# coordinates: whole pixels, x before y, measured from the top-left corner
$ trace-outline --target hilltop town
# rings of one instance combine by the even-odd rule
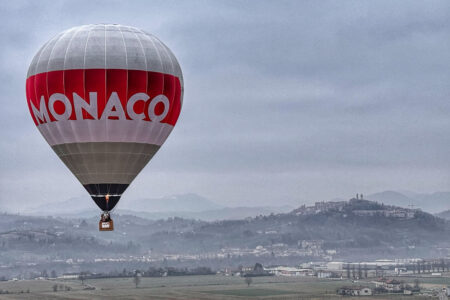
[[[5,278],[29,278],[38,276],[43,270],[55,270],[57,274],[80,270],[102,273],[145,265],[156,267],[182,267],[193,268],[205,266],[215,271],[240,265],[252,265],[257,262],[267,265],[293,267],[312,261],[327,263],[335,261],[375,261],[379,259],[401,259],[420,258],[425,260],[450,257],[450,241],[446,237],[450,235],[450,222],[417,209],[396,207],[363,199],[359,196],[348,201],[318,202],[311,206],[302,206],[288,213],[264,215],[242,220],[228,220],[209,222],[189,219],[175,218],[160,220],[150,220],[129,215],[117,215],[116,219],[121,226],[109,235],[100,235],[96,229],[96,219],[74,219],[46,217],[37,217],[3,214],[0,223],[0,267]],[[26,249],[34,249],[32,257]]]
[[[312,215],[327,212],[344,212],[351,211],[351,213],[357,216],[383,216],[388,218],[411,219],[419,212],[422,211],[419,209],[405,208],[389,205],[368,200],[363,200],[363,194],[357,194],[355,199],[354,197],[348,201],[339,201],[317,202],[312,206],[308,206],[304,205],[292,212],[298,215]]]

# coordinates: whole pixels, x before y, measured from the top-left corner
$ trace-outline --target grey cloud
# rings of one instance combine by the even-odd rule
[[[153,2],[91,1],[17,1],[0,3],[5,27],[1,34],[0,57],[1,101],[4,117],[0,119],[1,185],[0,209],[12,207],[7,199],[14,193],[21,195],[45,194],[41,201],[58,200],[58,192],[75,196],[83,191],[39,135],[29,117],[25,101],[24,79],[29,62],[40,46],[54,34],[78,24],[110,22],[134,25],[153,33],[172,49],[180,62],[185,78],[185,99],[179,123],[170,138],[128,191],[128,197],[138,197],[148,192],[158,196],[178,192],[197,192],[223,203],[238,203],[252,197],[253,204],[299,203],[385,189],[408,189],[420,191],[446,190],[450,183],[448,150],[450,146],[450,86],[448,82],[450,66],[450,4],[446,1],[300,1],[157,1]],[[20,191],[21,179],[28,184],[26,190]]]

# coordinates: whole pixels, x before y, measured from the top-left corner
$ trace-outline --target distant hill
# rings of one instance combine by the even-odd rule
[[[69,215],[76,214],[81,212],[92,211],[97,215],[98,209],[97,205],[93,202],[89,195],[86,194],[86,196],[73,197],[71,198],[55,202],[42,204],[36,207],[31,207],[25,212],[26,214],[43,216],[56,215]]]
[[[440,213],[437,213],[436,216],[444,219],[450,220],[450,210],[447,210]]]
[[[428,194],[422,194],[410,192],[386,191],[366,196],[366,199],[390,205],[394,205],[404,207],[413,206],[421,209],[428,212],[435,213],[450,209],[450,192],[439,192]]]
[[[297,209],[290,213],[261,216],[244,220],[229,220],[204,223],[200,226],[192,225],[191,230],[160,232],[142,238],[142,243],[151,243],[153,248],[162,251],[184,248],[193,251],[212,251],[225,247],[255,248],[259,245],[268,246],[275,244],[280,244],[295,248],[301,240],[323,240],[326,248],[337,249],[348,249],[343,252],[349,253],[358,249],[370,249],[371,253],[378,251],[404,251],[410,247],[423,247],[427,248],[449,242],[442,237],[450,235],[450,223],[424,212],[380,204],[375,202],[354,199],[350,202],[338,203],[319,203],[318,207],[311,209],[307,208]],[[299,211],[309,212],[303,214]]]
[[[190,219],[198,219],[208,221],[231,219],[243,219],[249,217],[254,217],[260,215],[268,215],[272,213],[285,213],[293,209],[289,206],[240,207],[224,207],[196,194],[188,194],[176,195],[159,198],[155,198],[139,199],[119,202],[113,214],[128,214],[154,220],[172,217],[178,217]],[[90,198],[87,196],[73,198],[63,201],[42,205],[27,211],[28,215],[45,216],[49,215],[58,216],[63,216],[73,218],[82,218],[97,217],[99,214],[99,209]]]
[[[415,199],[410,198],[403,194],[399,192],[393,191],[383,191],[385,192],[376,193],[365,197],[369,200],[375,201],[386,204],[390,205],[394,205],[402,207],[407,207],[417,201],[413,200]]]
[[[423,209],[427,211],[435,213],[435,212],[439,212],[445,210],[449,210],[450,208],[450,192],[434,192],[436,193],[426,194],[418,194],[413,198],[417,200],[418,201],[416,205],[420,207],[424,207]]]
[[[137,215],[141,215],[147,218],[156,219],[176,216],[186,218],[192,218],[206,220],[236,219],[256,216],[261,214],[280,213],[286,212],[292,208],[288,206],[237,207],[225,207],[197,194],[191,193],[156,198],[128,199],[120,201],[116,208],[116,212],[131,212]],[[390,205],[404,207],[408,207],[412,206],[432,213],[438,213],[450,209],[450,192],[439,192],[428,194],[421,194],[404,191],[400,192],[396,191],[386,191],[365,196],[366,199]],[[94,202],[87,195],[29,208],[25,213],[32,215],[61,215],[75,217],[97,216],[99,211]],[[337,198],[332,201],[343,201]]]
[[[130,210],[142,212],[148,212],[152,213],[159,212],[172,212],[177,211],[196,212],[219,209],[223,208],[223,206],[217,204],[199,195],[191,193],[192,194],[185,194],[168,196],[160,198],[132,199],[127,199],[127,201],[120,201],[116,209]],[[75,197],[69,199],[37,206],[29,209],[26,213],[36,215],[47,215],[51,214],[66,215],[77,215],[86,213],[90,211],[98,215],[98,208],[88,195],[85,196]]]
[[[176,211],[191,212],[197,212],[220,209],[224,207],[204,197],[193,193],[184,194],[168,196],[160,198],[132,199],[123,202],[119,202],[119,209],[130,209],[134,211],[155,212],[172,212]]]
[[[177,211],[155,212],[150,212],[118,209],[113,213],[118,214],[130,214],[153,220],[169,218],[170,217],[177,217],[191,219],[197,219],[206,221],[227,220],[232,220],[243,219],[251,217],[255,217],[261,215],[269,215],[273,213],[277,214],[280,213],[285,213],[291,211],[293,207],[287,206],[274,207],[226,207],[214,210],[198,211],[193,212],[191,211]]]
[[[148,253],[149,249],[156,253],[203,253],[219,251],[225,247],[245,249],[254,249],[258,246],[270,247],[290,247],[297,250],[300,242],[306,240],[323,241],[324,249],[337,249],[344,255],[376,253],[398,255],[407,251],[408,255],[426,255],[434,247],[450,247],[449,241],[445,237],[450,236],[450,222],[421,211],[387,205],[371,201],[352,199],[351,201],[331,202],[320,202],[311,207],[301,207],[288,213],[271,214],[236,220],[225,220],[210,222],[175,217],[162,220],[151,220],[133,215],[133,212],[114,214],[115,230],[107,233],[98,231],[98,217],[84,219],[55,217],[36,217],[6,214],[0,215],[0,263],[4,260],[11,262],[27,257],[32,261],[39,259],[45,261],[51,257],[96,257],[100,256],[119,257],[132,254]],[[29,254],[34,249],[39,250],[38,256],[34,257]],[[106,244],[111,251],[106,252],[101,250]],[[419,247],[422,252],[410,252]]]

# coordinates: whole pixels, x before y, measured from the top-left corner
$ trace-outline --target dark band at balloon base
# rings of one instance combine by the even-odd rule
[[[109,211],[113,209],[120,199],[122,194],[123,194],[129,185],[130,184],[87,184],[83,186],[86,187],[85,188],[91,196],[94,201],[101,210],[105,211]],[[109,201],[107,202],[105,197],[108,193],[109,197]]]

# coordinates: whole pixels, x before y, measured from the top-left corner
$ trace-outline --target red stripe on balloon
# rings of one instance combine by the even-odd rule
[[[144,91],[147,91],[147,73],[146,71],[134,70],[128,70],[128,92],[127,99],[128,99],[133,95],[137,93],[140,93]],[[145,103],[142,101],[138,101],[134,106],[134,112],[138,114],[145,113]]]
[[[152,72],[148,72],[147,83],[147,89],[146,93],[148,94],[151,99],[158,95],[163,94],[164,94],[164,74],[160,73]],[[150,119],[148,115],[148,109],[150,102],[146,102],[145,107],[146,120],[150,121]],[[161,121],[164,122],[165,120]]]
[[[181,84],[179,79],[173,75],[137,70],[109,69],[77,69],[73,70],[63,70],[37,74],[29,77],[26,83],[27,102],[33,119],[37,126],[39,123],[34,116],[31,107],[31,102],[38,110],[40,107],[40,100],[43,95],[48,109],[48,96],[57,93],[65,94],[73,106],[73,93],[75,93],[89,103],[89,92],[97,92],[98,117],[95,118],[100,118],[104,110],[106,103],[112,92],[117,92],[126,113],[126,105],[129,97],[137,93],[147,93],[151,99],[158,95],[164,94],[168,99],[170,103],[169,112],[166,117],[161,123],[166,123],[171,125],[175,125],[179,116],[181,107]],[[145,113],[145,120],[150,121],[148,114],[148,108],[150,101],[144,102],[139,100],[134,107],[135,113]],[[60,114],[64,113],[64,106],[60,101],[56,101],[54,107],[56,112]],[[164,107],[161,104],[156,106],[155,111],[157,115],[163,112]],[[83,110],[83,118],[88,119],[93,119],[87,112]],[[69,120],[76,120],[75,110],[73,109]],[[57,120],[49,113],[51,121]],[[127,113],[126,114],[127,119],[130,119]]]
[[[84,74],[83,70],[75,69],[77,70],[66,70],[63,72],[64,76],[63,78],[64,86],[64,94],[68,97],[71,102],[73,107],[73,93],[76,93],[80,97],[84,99],[89,102],[89,99],[86,99],[84,91]],[[75,121],[76,117],[75,110],[73,109],[70,119]],[[92,119],[89,114],[83,111],[83,117],[87,119]]]
[[[105,91],[106,81],[106,70],[102,69],[88,69],[84,71],[84,90],[85,96],[89,96],[89,92],[97,92],[98,114],[97,118],[99,118],[103,112],[107,100]]]
[[[110,95],[114,92],[117,93],[124,109],[126,115],[128,119],[126,112],[126,104],[128,99],[127,96],[127,85],[128,81],[127,74],[127,70],[108,69],[106,72],[106,87],[107,93],[106,93],[108,100]]]

